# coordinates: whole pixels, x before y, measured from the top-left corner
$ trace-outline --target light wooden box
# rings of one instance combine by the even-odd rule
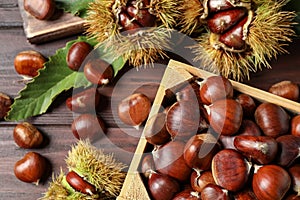
[[[170,61],[166,69],[159,88],[150,113],[148,118],[150,119],[152,116],[159,112],[163,100],[165,95],[166,91],[186,82],[196,77],[203,79],[215,75],[211,73],[177,61],[171,60]],[[117,200],[152,200],[149,196],[145,185],[138,171],[140,163],[142,159],[143,153],[145,152],[148,142],[142,134],[135,153],[130,166],[120,194]],[[272,94],[244,84],[235,81],[231,81],[232,84],[235,90],[242,93],[247,94],[251,96],[255,99],[261,102],[267,101],[278,105],[293,113],[300,114],[300,103],[295,102]],[[145,128],[148,124],[146,121]]]

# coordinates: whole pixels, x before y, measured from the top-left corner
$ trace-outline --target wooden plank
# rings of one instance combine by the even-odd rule
[[[27,38],[29,42],[34,43],[42,43],[57,39],[68,36],[76,34],[83,32],[84,28],[84,21],[82,18],[74,16],[69,13],[62,13],[57,19],[49,20],[39,20],[30,15],[29,13],[24,10],[23,0],[18,0],[19,7],[21,15],[24,21],[24,30]]]

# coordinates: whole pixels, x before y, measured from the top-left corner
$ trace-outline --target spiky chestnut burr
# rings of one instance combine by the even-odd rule
[[[165,50],[170,48],[170,34],[171,28],[175,26],[180,14],[178,7],[185,0],[179,0],[175,1],[169,0],[96,0],[90,4],[86,21],[87,32],[89,36],[96,38],[99,43],[107,47],[116,57],[121,56],[133,66],[137,67],[143,64],[150,64],[159,58],[165,57]]]
[[[282,53],[286,53],[284,47],[291,39],[294,34],[292,27],[295,14],[296,13],[282,10],[283,6],[290,0],[269,1],[271,0],[240,0],[238,1],[224,0],[219,1],[219,5],[214,4],[218,1],[213,0],[203,0],[204,11],[201,17],[207,25],[208,32],[199,36],[198,40],[198,44],[194,46],[195,60],[201,61],[203,66],[214,72],[233,79],[240,80],[248,78],[251,71],[255,72],[265,67],[270,68],[269,60]],[[224,18],[226,15],[228,18]]]
[[[106,200],[111,199],[115,199],[119,193],[126,175],[123,171],[126,167],[125,165],[115,160],[113,154],[105,154],[102,150],[92,146],[89,140],[79,140],[77,144],[72,147],[67,156],[66,163],[69,171],[66,175],[62,170],[57,177],[53,177],[53,180],[45,194],[40,200],[53,200],[51,199],[60,200],[91,200],[102,199]],[[91,190],[94,186],[95,190]]]

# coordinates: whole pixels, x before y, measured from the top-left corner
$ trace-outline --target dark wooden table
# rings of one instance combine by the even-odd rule
[[[19,90],[23,88],[24,84],[21,77],[15,72],[13,64],[14,58],[20,51],[27,50],[36,50],[47,56],[53,55],[57,49],[63,47],[67,41],[74,39],[78,36],[70,37],[38,45],[33,45],[27,42],[26,38],[23,31],[22,22],[17,3],[17,0],[0,0],[0,91],[8,94],[13,98],[17,96]],[[47,138],[49,142],[45,147],[33,150],[43,155],[49,159],[52,165],[52,172],[57,174],[61,168],[66,170],[66,165],[64,160],[70,147],[76,140],[72,134],[70,128],[74,115],[65,107],[65,99],[70,95],[72,90],[59,96],[46,114],[36,117],[31,118],[27,120],[37,126]],[[14,175],[13,170],[15,162],[23,157],[26,152],[31,151],[18,148],[14,143],[12,135],[14,127],[19,122],[10,122],[0,121],[0,200],[31,200],[39,198],[48,186],[51,176],[43,183],[37,186],[19,181]],[[98,147],[103,148],[116,153],[116,156],[124,162],[129,163],[138,141],[138,137],[141,132],[129,127],[123,125],[114,114],[115,104],[110,105],[109,102],[107,107],[101,111],[101,115],[105,121],[108,127],[108,132],[106,137],[101,141],[94,144]],[[250,85],[266,90],[273,83],[283,80],[290,80],[300,84],[300,41],[294,41],[288,48],[291,54],[279,56],[277,60],[272,62],[273,70],[265,69],[262,71],[251,75],[251,81],[244,81]],[[123,88],[118,87],[118,91],[115,91],[113,85],[100,90],[108,102],[113,98],[121,98],[131,94],[134,90],[138,89],[154,97],[157,86],[163,74],[165,66],[149,69],[131,70],[123,71],[123,76],[119,79],[117,84],[124,85]],[[112,146],[106,141],[111,141]]]

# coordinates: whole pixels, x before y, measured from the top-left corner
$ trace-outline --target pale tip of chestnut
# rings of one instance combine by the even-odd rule
[[[109,83],[109,79],[102,79],[101,81],[102,85],[107,85]]]

